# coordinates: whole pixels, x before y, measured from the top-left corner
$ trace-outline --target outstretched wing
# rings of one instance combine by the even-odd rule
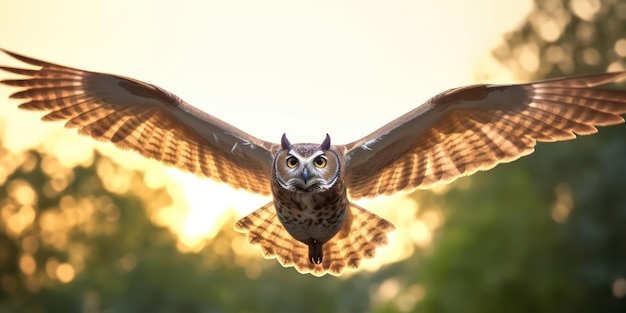
[[[438,183],[448,183],[461,176],[472,174],[479,170],[487,170],[499,163],[512,161],[533,152],[536,141],[548,142],[571,139],[579,135],[587,135],[597,132],[596,126],[618,124],[624,122],[622,115],[626,113],[626,90],[593,89],[592,87],[625,79],[626,72],[619,72],[543,81],[516,85],[476,85],[452,89],[433,97],[429,101],[386,125],[364,138],[343,146],[346,160],[346,185],[351,198],[369,197],[417,188],[426,188]]]
[[[49,112],[41,119],[45,121],[67,120],[65,127],[78,128],[79,133],[103,141],[110,141],[120,148],[134,150],[145,156],[196,174],[224,182],[235,188],[242,188],[252,192],[266,195],[270,193],[270,184],[269,180],[274,144],[260,140],[186,103],[174,95],[156,86],[132,79],[119,76],[85,71],[58,65],[22,56],[18,54],[1,50],[20,61],[39,67],[35,70],[1,66],[2,70],[21,75],[27,78],[3,80],[2,84],[23,88],[10,97],[25,100],[19,107],[23,109]]]

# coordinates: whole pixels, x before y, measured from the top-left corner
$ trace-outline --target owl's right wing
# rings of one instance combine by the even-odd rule
[[[101,141],[110,141],[120,148],[133,150],[148,158],[155,159],[165,164],[226,183],[232,187],[245,189],[251,192],[268,195],[270,191],[270,171],[275,144],[258,139],[186,103],[176,96],[159,87],[136,80],[114,75],[85,71],[37,60],[4,50],[8,55],[38,68],[26,69],[1,66],[1,69],[27,78],[3,80],[2,84],[23,88],[10,97],[25,100],[19,107],[23,109],[49,112],[41,119],[46,121],[67,120],[65,127],[78,129],[79,133]]]
[[[499,163],[512,161],[533,152],[537,141],[549,142],[572,139],[579,135],[588,135],[598,131],[595,127],[621,123],[625,120],[621,115],[626,114],[626,90],[595,89],[591,87],[626,79],[626,72],[619,72],[568,78],[564,78],[517,85],[475,85],[448,90],[432,98],[426,103],[391,122],[364,138],[337,148],[343,149],[346,165],[346,185],[351,198],[370,197],[418,188],[427,188],[438,183],[448,183],[460,176],[469,175],[481,170],[487,170]]]

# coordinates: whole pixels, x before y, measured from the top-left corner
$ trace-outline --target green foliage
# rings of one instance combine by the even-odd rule
[[[620,295],[620,280],[626,279],[626,140],[626,126],[603,128],[598,135],[556,144],[540,144],[533,155],[457,182],[444,194],[422,191],[415,192],[423,214],[440,209],[445,221],[435,234],[432,246],[375,273],[361,271],[347,278],[324,277],[317,278],[281,267],[275,260],[252,259],[262,269],[258,275],[249,275],[234,252],[216,255],[213,241],[198,253],[179,253],[175,237],[170,231],[154,225],[149,218],[151,210],[172,201],[165,190],[146,187],[140,172],[126,171],[132,187],[122,193],[107,189],[107,180],[115,179],[120,167],[98,153],[90,166],[67,169],[59,165],[56,157],[32,151],[16,155],[0,149],[0,312],[390,312],[626,312],[626,298]],[[511,34],[495,55],[506,64],[536,78],[601,71],[624,64],[617,43],[625,28],[624,2],[605,0],[594,14],[579,11],[579,1],[537,0],[533,13],[519,29]],[[537,52],[538,68],[532,70],[524,59],[523,49]],[[238,236],[229,225],[216,236],[230,242]],[[541,28],[556,20],[557,36]],[[111,164],[111,173],[98,172],[98,164]]]
[[[446,224],[440,230],[432,254],[426,257],[416,278],[426,286],[426,298],[416,306],[422,312],[625,312],[626,304],[622,283],[626,277],[626,165],[626,126],[621,125],[601,129],[598,135],[556,144],[539,144],[536,153],[512,164],[502,165],[486,174],[476,174],[471,189],[463,191],[454,189],[445,196]],[[626,25],[624,1],[604,1],[595,13],[577,11],[575,7],[584,1],[538,0],[532,13],[520,29],[510,34],[505,44],[495,52],[502,62],[522,72],[529,72],[521,49],[531,47],[537,52],[539,66],[533,76],[537,78],[595,72],[623,68],[623,51],[617,48]],[[556,38],[541,34],[543,26],[553,22],[559,26]],[[571,206],[562,218],[554,217],[559,200],[564,207]]]
[[[211,243],[198,253],[182,253],[177,250],[175,236],[164,228],[156,227],[150,220],[146,206],[168,205],[170,200],[165,189],[152,190],[145,185],[139,171],[123,177],[133,180],[132,188],[128,192],[118,193],[108,191],[103,180],[115,178],[116,174],[97,174],[98,163],[113,164],[107,158],[96,153],[92,166],[68,169],[58,166],[52,170],[43,170],[50,164],[58,164],[54,156],[31,151],[17,156],[0,149],[0,158],[6,169],[13,170],[0,187],[0,194],[4,200],[0,204],[0,210],[19,215],[22,200],[15,186],[35,191],[37,195],[32,199],[36,212],[26,226],[18,231],[12,230],[10,214],[3,214],[0,243],[0,312],[7,312],[279,312],[329,312],[335,310],[350,312],[367,311],[369,306],[369,284],[378,280],[375,276],[365,274],[350,280],[343,280],[333,277],[318,278],[282,268],[275,260],[263,260],[260,253],[254,262],[262,262],[264,270],[254,280],[248,277],[244,268],[237,266],[233,252],[217,258]],[[76,276],[65,284],[58,270],[60,264],[84,264],[74,268]],[[217,236],[229,243],[242,234],[235,233],[231,226],[234,221]],[[44,192],[54,178],[66,181],[66,185],[55,192]],[[21,264],[24,256],[33,257],[37,270],[30,272]],[[85,214],[80,223],[68,223],[63,221],[75,218],[74,214]],[[69,199],[80,204],[74,212]],[[110,173],[119,173],[120,166],[114,165]],[[51,227],[58,227],[56,234],[46,231]],[[63,238],[58,242],[50,239],[56,235]],[[50,215],[58,218],[49,226]]]

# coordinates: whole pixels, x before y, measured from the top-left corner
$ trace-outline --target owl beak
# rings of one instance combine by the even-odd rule
[[[305,168],[307,167],[303,168],[301,176],[302,176],[305,186],[307,183],[307,181],[309,177],[309,173],[307,168]]]

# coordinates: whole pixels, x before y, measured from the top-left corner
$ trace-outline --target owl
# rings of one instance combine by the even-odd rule
[[[264,258],[275,258],[285,267],[293,266],[300,272],[321,276],[326,274],[339,275],[347,269],[357,269],[363,259],[374,257],[377,248],[385,245],[394,226],[386,220],[352,202],[357,199],[398,193],[450,182],[459,177],[490,169],[499,163],[513,161],[532,152],[537,141],[548,142],[572,139],[579,135],[588,135],[597,132],[596,127],[621,123],[626,112],[626,90],[597,89],[592,87],[626,79],[626,72],[609,73],[508,85],[473,85],[447,90],[362,138],[347,144],[335,145],[328,133],[320,143],[291,143],[285,134],[277,143],[262,140],[194,107],[162,88],[130,78],[81,70],[38,60],[2,50],[14,58],[32,66],[28,69],[2,66],[1,70],[22,76],[17,79],[1,80],[2,84],[21,88],[10,97],[23,100],[20,109],[46,111],[43,121],[67,121],[64,125],[97,140],[111,142],[119,148],[133,150],[147,158],[257,194],[272,196],[272,201],[236,222],[235,229],[246,234],[249,244],[260,247]]]

